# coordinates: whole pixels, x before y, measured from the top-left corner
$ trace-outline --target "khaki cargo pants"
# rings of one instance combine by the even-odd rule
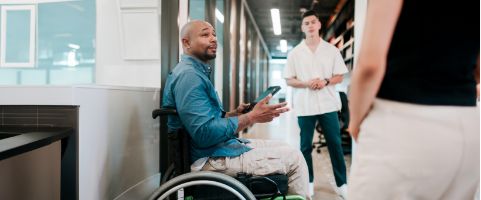
[[[210,158],[206,163],[202,169],[204,171],[214,171],[223,173],[234,177],[239,172],[243,172],[260,176],[275,173],[287,174],[289,187],[288,194],[293,194],[300,195],[309,200],[310,198],[308,194],[308,172],[305,160],[301,152],[285,143],[273,140],[250,140],[251,143],[246,144],[253,149],[237,157],[222,157]]]

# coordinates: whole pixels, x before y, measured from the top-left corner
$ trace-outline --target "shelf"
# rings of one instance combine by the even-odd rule
[[[354,39],[352,38],[344,44],[343,47],[339,48],[340,50],[341,51],[350,46],[351,46],[352,43],[353,45]]]
[[[348,57],[344,58],[344,62],[347,62],[353,59],[353,56]]]

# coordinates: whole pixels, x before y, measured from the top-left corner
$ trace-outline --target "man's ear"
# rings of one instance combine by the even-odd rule
[[[190,42],[188,38],[182,38],[182,44],[185,48],[190,49]]]

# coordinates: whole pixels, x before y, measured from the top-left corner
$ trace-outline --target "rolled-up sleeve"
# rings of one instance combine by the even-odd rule
[[[188,71],[179,75],[174,86],[173,90],[176,106],[180,119],[191,136],[194,143],[201,148],[205,148],[213,146],[230,139],[235,138],[235,132],[238,127],[238,117],[222,118],[221,115],[221,111],[214,105],[212,100],[208,93],[209,89],[207,83],[199,75],[192,71]]]
[[[345,74],[349,72],[346,66],[343,58],[341,54],[338,49],[336,49],[334,50],[335,58],[334,56],[333,72],[332,76],[337,75],[341,75]]]
[[[295,68],[295,63],[294,58],[295,60],[294,52],[291,52],[288,54],[286,66],[284,67],[283,74],[283,78],[286,79],[297,77],[296,71]]]

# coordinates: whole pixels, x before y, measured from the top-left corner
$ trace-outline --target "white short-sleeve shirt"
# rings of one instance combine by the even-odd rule
[[[287,56],[287,63],[284,69],[283,78],[294,78],[306,82],[312,79],[317,78],[323,79],[332,77],[335,75],[341,75],[347,73],[348,70],[340,53],[339,49],[321,39],[320,43],[315,52],[312,52],[306,44],[304,40],[293,49]],[[337,111],[341,109],[341,103],[339,95],[334,85],[330,85],[320,90],[314,90],[307,88],[294,88],[293,97],[294,95],[293,106],[297,116],[309,116],[322,114]]]

